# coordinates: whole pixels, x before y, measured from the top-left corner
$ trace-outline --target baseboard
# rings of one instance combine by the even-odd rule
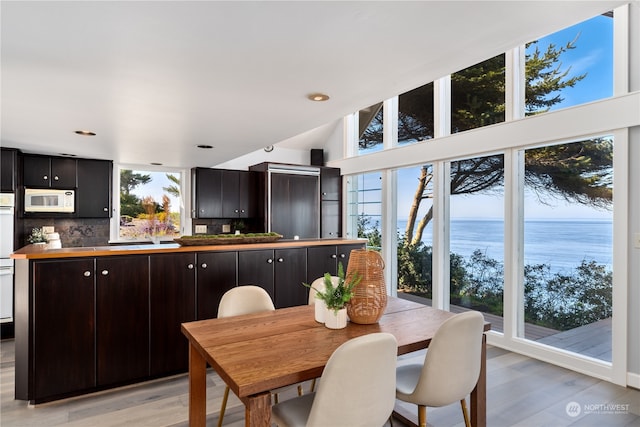
[[[640,390],[640,374],[632,373],[628,372],[627,375],[627,385],[630,387]]]

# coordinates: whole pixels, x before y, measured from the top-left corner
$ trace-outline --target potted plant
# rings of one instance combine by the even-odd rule
[[[33,228],[31,233],[27,238],[28,242],[32,244],[44,244],[48,243],[48,239],[46,235],[43,231],[42,228]]]
[[[324,278],[324,289],[317,289],[308,284],[303,283],[304,286],[314,289],[316,292],[315,298],[323,302],[326,309],[324,321],[326,327],[333,329],[345,328],[347,319],[346,305],[352,298],[354,289],[361,280],[360,274],[354,274],[350,281],[346,282],[342,263],[338,263],[338,279],[335,286],[330,273],[325,273]]]

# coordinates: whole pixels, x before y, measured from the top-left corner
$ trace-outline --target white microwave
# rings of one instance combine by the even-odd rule
[[[75,190],[43,189],[35,189],[25,188],[24,204],[25,212],[67,213],[75,213]]]

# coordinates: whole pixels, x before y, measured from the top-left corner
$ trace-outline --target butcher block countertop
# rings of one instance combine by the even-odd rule
[[[237,251],[305,247],[335,245],[366,244],[366,239],[310,239],[308,240],[283,240],[267,243],[233,244],[202,246],[182,246],[176,243],[166,244],[150,244],[122,245],[87,247],[75,247],[56,249],[44,249],[42,245],[28,245],[14,252],[10,257],[14,259],[40,259],[86,257],[109,256],[139,254],[149,254],[195,252],[226,251]]]

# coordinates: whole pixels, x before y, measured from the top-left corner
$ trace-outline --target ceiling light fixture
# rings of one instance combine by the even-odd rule
[[[264,151],[267,152],[272,152],[274,150],[274,146],[273,145],[269,145],[265,147],[264,146]]]
[[[82,136],[96,136],[96,133],[92,132],[93,131],[83,130],[76,130],[75,133]]]
[[[314,93],[309,95],[308,94],[308,99],[313,101],[320,102],[329,100],[331,98],[327,95],[322,93]]]
[[[200,144],[195,146],[198,148],[205,149],[210,149],[214,148],[213,146],[204,144]]]
[[[150,165],[159,166],[163,165],[162,163],[156,162],[151,162]]]

